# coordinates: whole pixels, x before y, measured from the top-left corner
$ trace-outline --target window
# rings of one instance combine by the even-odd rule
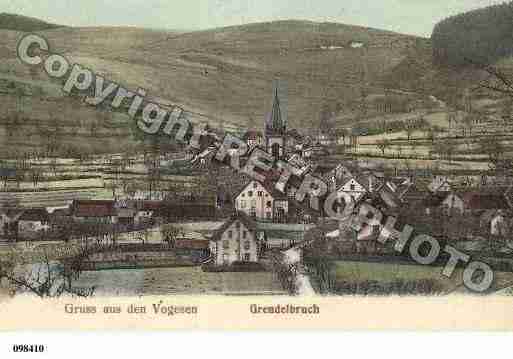
[[[244,243],[244,248],[245,250],[249,250],[250,248],[250,241],[248,240],[247,239]]]
[[[258,197],[262,197],[263,195],[263,191],[258,191]]]
[[[272,205],[272,202],[271,201],[267,201],[266,205],[269,209]]]
[[[258,186],[256,182],[253,183],[253,188],[257,188],[257,186]]]
[[[355,190],[355,185],[353,184],[350,185],[350,190],[353,191]]]
[[[250,211],[250,215],[251,217],[256,218],[256,208],[254,207],[252,207]]]
[[[247,231],[244,230],[242,233],[242,237],[244,240],[247,236]]]
[[[245,253],[244,256],[244,261],[248,261],[249,263],[250,259],[250,253]]]
[[[266,217],[267,219],[271,219],[272,217],[271,216],[271,212],[269,211],[267,212],[266,213]]]
[[[240,206],[241,208],[245,208],[246,206],[246,202],[242,200],[241,202],[240,200]]]
[[[254,199],[252,200],[251,201],[251,205],[252,207],[256,207],[256,200]]]
[[[249,191],[248,194],[249,197],[252,197],[253,195],[253,191]]]
[[[232,236],[232,231],[230,231],[232,230],[228,231],[228,238],[230,238],[231,240]]]
[[[229,249],[229,242],[228,240],[224,240],[223,243],[223,249]]]

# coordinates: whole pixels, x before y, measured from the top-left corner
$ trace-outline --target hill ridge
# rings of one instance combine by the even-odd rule
[[[40,19],[23,15],[10,13],[6,12],[2,12],[0,15],[0,30],[10,30],[27,32],[47,30],[62,27],[61,25],[53,24]]]

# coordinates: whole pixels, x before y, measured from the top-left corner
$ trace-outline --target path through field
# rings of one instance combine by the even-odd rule
[[[298,291],[299,296],[312,296],[316,295],[314,290],[307,275],[303,273],[301,262],[301,253],[300,255],[301,248],[294,247],[284,252],[285,257],[284,259],[286,264],[294,264],[298,265],[298,271],[297,275],[296,284]]]

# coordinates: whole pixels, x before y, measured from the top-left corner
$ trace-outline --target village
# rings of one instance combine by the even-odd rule
[[[97,159],[83,165],[96,172],[85,187],[72,188],[78,182],[62,180],[51,198],[47,187],[41,187],[35,177],[28,183],[19,178],[20,170],[31,166],[2,167],[4,191],[0,194],[3,204],[0,210],[0,242],[3,248],[53,248],[74,243],[106,245],[106,249],[88,253],[81,268],[84,273],[113,270],[187,268],[215,275],[233,272],[245,275],[250,286],[242,291],[233,289],[240,294],[268,293],[311,294],[337,288],[342,295],[351,281],[351,266],[359,263],[384,266],[411,265],[405,257],[394,255],[392,250],[376,241],[381,226],[354,231],[341,221],[334,220],[322,211],[315,211],[296,201],[293,190],[283,194],[270,183],[257,181],[214,160],[215,148],[207,144],[202,151],[181,150],[163,154],[161,149],[141,155],[118,155]],[[260,147],[277,159],[284,159],[301,170],[327,182],[330,191],[346,195],[356,203],[371,203],[385,213],[398,217],[401,221],[481,258],[485,258],[503,272],[507,284],[512,263],[506,256],[512,251],[508,239],[513,224],[511,220],[513,192],[507,177],[481,175],[477,178],[468,173],[451,175],[443,171],[386,167],[374,162],[358,160],[358,152],[352,151],[365,136],[360,126],[338,131],[322,120],[318,132],[311,136],[287,127],[287,119],[276,87],[273,93],[272,108],[263,125],[263,130],[251,129],[238,134],[250,148]],[[440,285],[430,272],[421,272],[410,280],[415,294],[418,283],[421,292],[450,292],[459,286],[454,283]],[[326,269],[322,267],[328,257],[330,262],[329,272],[341,276],[325,283]],[[375,108],[390,117],[392,107],[377,100]],[[270,274],[264,284],[252,286],[253,275]],[[377,267],[364,269],[369,272],[361,280],[366,283],[373,281]],[[342,156],[334,150],[341,143],[344,151]],[[53,162],[53,167],[65,168],[66,164]],[[315,245],[321,241],[322,252]],[[41,178],[45,161],[39,171]],[[346,137],[351,137],[346,148]],[[397,279],[386,278],[387,283]]]

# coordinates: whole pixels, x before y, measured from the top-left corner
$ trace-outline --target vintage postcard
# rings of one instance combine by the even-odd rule
[[[187,1],[30,1],[16,0],[0,4],[0,309],[0,330],[35,329],[260,329],[474,329],[501,330],[513,328],[513,42],[513,2],[472,0],[451,2],[375,0],[371,3],[325,0],[316,2],[191,0]]]

